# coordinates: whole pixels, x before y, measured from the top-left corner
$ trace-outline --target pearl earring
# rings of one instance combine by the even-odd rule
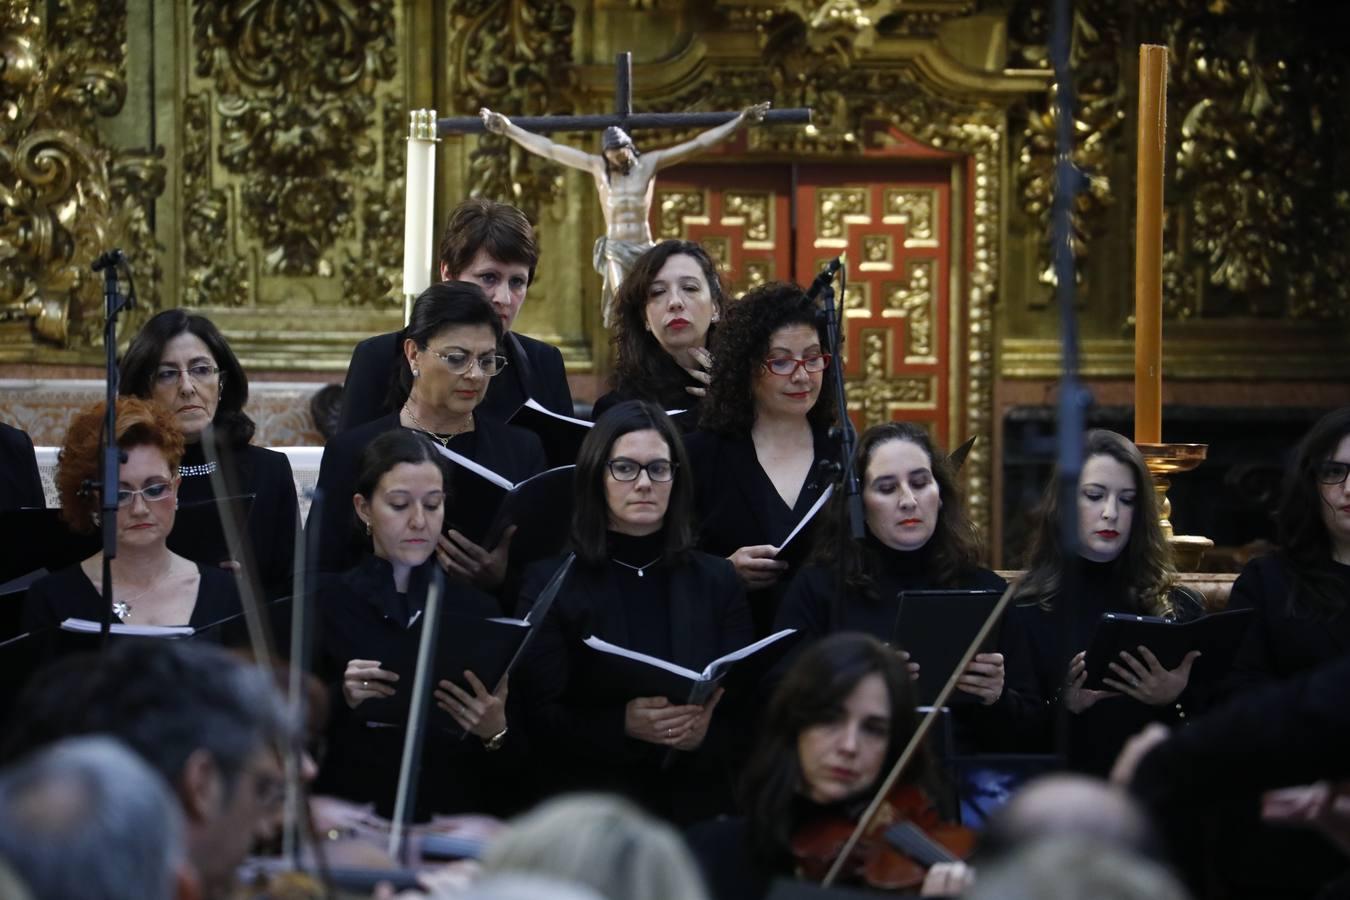
[[[367,521],[365,524],[365,531],[367,536],[370,536],[372,533],[371,524]]]
[[[420,374],[420,370],[416,368],[413,368],[411,373],[414,378],[418,377]]]

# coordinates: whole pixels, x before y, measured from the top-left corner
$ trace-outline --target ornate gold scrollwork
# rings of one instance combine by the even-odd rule
[[[334,254],[338,240],[358,238],[358,216],[378,222],[395,195],[386,182],[359,183],[354,174],[377,168],[381,156],[374,129],[388,124],[388,116],[377,117],[377,88],[395,76],[397,44],[393,0],[196,0],[193,21],[196,77],[212,80],[219,134],[216,156],[226,171],[241,178],[239,215],[242,229],[262,244],[261,271],[268,275],[333,277],[337,270]],[[188,286],[220,282],[210,258],[189,252]],[[387,229],[365,234],[362,256],[392,261]],[[363,295],[359,290],[377,288],[383,280],[367,278],[344,292],[344,302],[369,302],[385,299],[381,294]],[[199,182],[210,164],[199,157],[189,164],[194,189],[209,196],[211,189]],[[212,302],[239,302],[237,290],[227,287],[227,296],[205,295]]]
[[[884,193],[885,208],[882,220],[883,224],[902,224],[906,226],[905,248],[938,246],[934,219],[937,203],[935,192],[930,190],[923,191],[891,189]]]
[[[892,420],[898,412],[908,409],[932,409],[934,401],[934,379],[926,376],[894,378],[890,367],[892,333],[888,331],[864,329],[863,336],[862,378],[850,382],[850,408],[862,411],[865,427]]]
[[[142,301],[156,305],[160,278],[147,210],[163,188],[164,170],[156,152],[113,148],[98,132],[97,119],[118,114],[125,100],[125,14],[120,3],[47,5],[54,17],[45,23],[32,3],[9,0],[0,4],[0,208],[0,323],[26,323],[26,327],[4,329],[4,342],[27,348],[35,338],[67,347],[92,347],[101,344],[101,281],[90,271],[89,262],[104,249],[120,244],[137,266]]]
[[[774,240],[774,229],[772,195],[767,192],[727,192],[723,198],[723,213],[720,224],[743,227],[745,235],[745,247],[752,249],[772,249]]]
[[[486,106],[513,116],[574,113],[576,76],[572,68],[572,25],[575,13],[565,0],[451,0],[448,57],[455,87],[451,108],[471,114]],[[471,194],[509,201],[520,207],[532,221],[539,221],[539,212],[562,195],[564,180],[560,168],[529,154],[501,135],[480,135],[470,161]]]
[[[681,238],[686,232],[686,227],[692,224],[705,225],[709,224],[710,220],[706,213],[707,205],[706,191],[660,190],[659,185],[656,192],[659,211],[658,237],[663,240]]]
[[[906,348],[906,362],[933,362],[934,310],[937,302],[933,290],[936,263],[932,260],[916,260],[908,264],[909,282],[886,284],[887,293],[883,315],[904,318],[908,321]]]

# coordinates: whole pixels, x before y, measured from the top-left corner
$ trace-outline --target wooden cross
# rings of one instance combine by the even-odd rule
[[[541,116],[512,117],[511,121],[522,129],[536,133],[600,130],[613,125],[630,132],[636,129],[675,129],[712,127],[730,121],[739,115],[739,111],[721,112],[654,113],[633,114],[632,109],[632,54],[626,51],[616,55],[615,112],[607,115]],[[436,137],[456,133],[482,133],[486,130],[482,119],[476,115],[436,119]],[[764,124],[809,124],[813,112],[808,108],[770,109],[763,118]]]

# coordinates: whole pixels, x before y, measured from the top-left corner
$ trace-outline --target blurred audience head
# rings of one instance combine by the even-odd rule
[[[1089,838],[1140,856],[1157,857],[1159,848],[1145,813],[1127,793],[1099,779],[1073,774],[1051,774],[1032,780],[1012,797],[1007,804],[991,816],[982,844],[984,851],[997,855],[1011,853],[1034,841],[1050,838],[1073,836]]]
[[[1190,895],[1179,880],[1162,865],[1121,847],[1084,836],[1061,835],[1031,842],[989,867],[982,867],[973,888],[962,896],[968,900],[1189,900]]]

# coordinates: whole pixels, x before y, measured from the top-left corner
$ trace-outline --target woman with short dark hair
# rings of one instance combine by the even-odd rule
[[[835,401],[825,382],[832,362],[815,303],[795,284],[772,283],[756,288],[728,307],[714,341],[711,381],[700,412],[700,430],[687,439],[695,474],[702,550],[729,558],[749,592],[757,633],[766,634],[783,589],[790,561],[778,558],[778,547],[828,486],[831,475],[827,464],[837,454],[827,432],[835,419]]]
[[[604,682],[583,639],[591,636],[698,671],[721,655],[751,643],[751,632],[742,589],[727,561],[694,550],[690,475],[679,432],[663,411],[649,403],[627,400],[607,412],[585,438],[577,466],[572,537],[576,560],[540,629],[520,678],[528,703],[531,746],[548,757],[552,790],[587,789],[622,792],[659,815],[688,823],[729,806],[730,778],[725,743],[744,725],[730,709],[718,713],[720,693],[702,707],[663,697],[632,697],[623,686]],[[562,559],[540,562],[526,570],[520,612],[528,612]]]
[[[697,425],[698,409],[705,394],[711,358],[707,348],[726,301],[714,261],[697,242],[668,239],[643,252],[617,289],[615,300],[616,315],[611,342],[614,348],[614,372],[611,391],[598,399],[593,407],[596,420],[615,404],[627,399],[645,399],[668,411],[687,410],[680,420],[686,431]]]
[[[478,411],[492,379],[504,370],[507,359],[499,352],[504,324],[477,285],[466,282],[444,282],[431,285],[415,301],[408,325],[402,332],[403,364],[398,371],[396,386],[401,399],[399,410],[337,435],[324,449],[317,486],[328,499],[351,496],[361,451],[379,434],[400,427],[420,432],[441,446],[481,464],[515,484],[547,468],[543,448],[535,434],[483,417]],[[509,555],[509,536],[493,548],[483,548],[453,528],[439,540],[438,555],[442,565],[456,579],[495,591],[504,583]],[[340,501],[326,503],[316,525],[320,536],[319,567],[325,571],[342,571],[357,553],[350,509]],[[456,471],[455,478],[476,478],[480,476]]]
[[[251,444],[256,426],[244,409],[248,399],[248,381],[243,368],[221,332],[207,317],[172,308],[150,318],[132,340],[120,362],[120,394],[154,401],[171,413],[187,444],[180,468],[179,503],[186,507],[207,504],[215,500],[211,477],[216,464],[206,459],[201,437],[210,428],[223,452],[231,452],[238,493],[251,496],[246,525],[260,582],[270,596],[283,596],[291,591],[295,536],[299,523],[297,494],[289,461],[283,453]],[[170,537],[170,545],[185,553],[201,552],[192,547],[192,534]],[[215,566],[226,559],[197,560]]]

